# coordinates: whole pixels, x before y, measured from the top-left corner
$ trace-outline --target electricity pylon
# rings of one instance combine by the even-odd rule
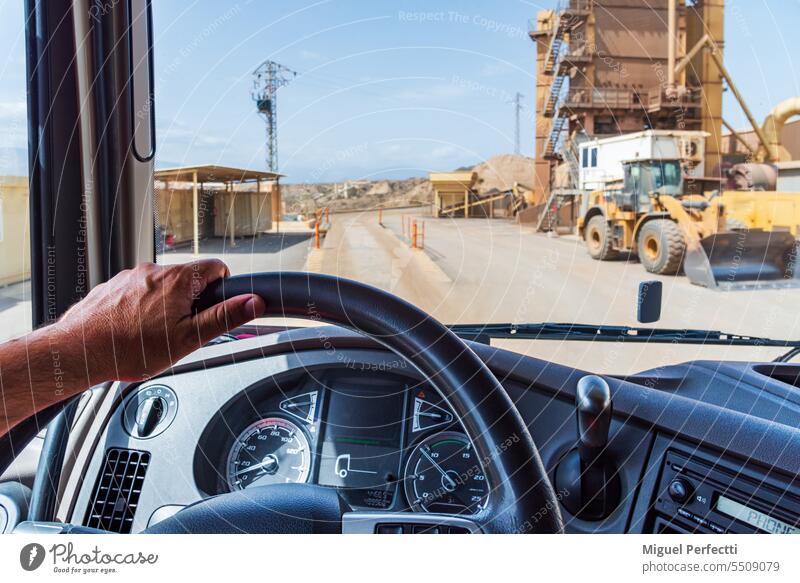
[[[264,117],[266,124],[266,159],[267,169],[271,172],[278,172],[277,114],[276,94],[278,89],[288,84],[297,73],[273,61],[266,60],[253,73],[253,84],[251,95],[257,106],[258,113]]]

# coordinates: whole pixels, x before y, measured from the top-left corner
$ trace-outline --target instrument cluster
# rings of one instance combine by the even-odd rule
[[[336,488],[352,508],[365,509],[472,514],[485,505],[489,490],[480,461],[452,411],[435,389],[394,373],[372,374],[328,371],[320,374],[305,373],[301,378],[270,380],[241,394],[223,408],[202,434],[196,457],[198,487],[208,495],[286,482],[309,482]]]

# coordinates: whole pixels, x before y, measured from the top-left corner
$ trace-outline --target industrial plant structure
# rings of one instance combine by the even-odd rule
[[[583,139],[654,129],[699,130],[707,133],[705,160],[707,173],[721,173],[722,109],[723,75],[721,70],[724,42],[724,0],[699,0],[688,7],[685,0],[655,0],[645,3],[635,0],[570,0],[557,9],[541,11],[530,25],[530,36],[537,47],[536,108],[536,190],[542,203],[550,196],[556,166],[563,162],[576,166],[575,147]]]

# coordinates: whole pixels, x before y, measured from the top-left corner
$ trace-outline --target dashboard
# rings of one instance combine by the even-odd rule
[[[304,482],[335,488],[351,508],[384,516],[410,511],[423,518],[441,513],[466,516],[482,507],[493,494],[460,423],[433,386],[405,361],[365,338],[337,327],[284,330],[200,350],[167,374],[139,384],[119,384],[94,407],[94,418],[80,447],[57,515],[66,522],[121,532],[139,532],[195,502],[224,493],[277,483]],[[619,490],[619,501],[600,518],[586,519],[561,508],[568,532],[796,532],[800,522],[800,366],[756,363],[692,362],[625,377],[606,377],[614,398],[607,452]],[[557,485],[557,470],[576,448],[576,383],[588,373],[472,342],[471,347],[500,380],[530,430],[550,479]],[[556,496],[564,503],[564,492],[556,487]]]
[[[441,395],[402,359],[382,351],[355,349],[342,353],[323,350],[302,351],[263,357],[161,377],[135,386],[121,387],[98,436],[72,511],[72,523],[119,532],[138,532],[201,499],[229,492],[291,481],[333,487],[353,510],[469,515],[484,507],[489,493],[483,470],[462,427]],[[119,495],[108,493],[121,483],[124,510],[115,511]]]

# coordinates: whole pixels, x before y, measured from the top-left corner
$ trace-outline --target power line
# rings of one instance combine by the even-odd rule
[[[264,117],[266,124],[266,158],[267,170],[278,173],[277,113],[276,93],[278,89],[286,85],[298,74],[274,61],[266,60],[253,73],[253,84],[251,95],[257,106],[258,112]]]

